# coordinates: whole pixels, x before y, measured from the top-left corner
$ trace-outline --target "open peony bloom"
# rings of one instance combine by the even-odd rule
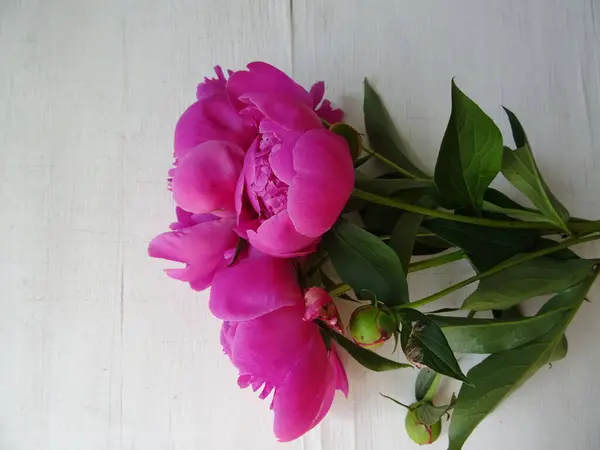
[[[348,394],[348,383],[346,374],[334,347],[326,348],[317,323],[303,319],[306,311],[304,297],[297,283],[293,266],[290,260],[277,259],[252,251],[250,257],[241,260],[231,267],[221,270],[215,277],[211,293],[210,306],[213,313],[224,321],[221,333],[221,342],[224,350],[239,371],[238,385],[243,388],[250,386],[256,391],[261,389],[260,398],[264,399],[274,391],[271,407],[274,412],[274,432],[279,441],[289,441],[297,438],[316,426],[330,409],[336,389]],[[237,280],[239,287],[231,289],[230,280]],[[244,280],[257,280],[259,283],[244,283]]]
[[[312,252],[321,235],[331,227],[341,212],[350,195],[353,185],[353,165],[351,155],[345,140],[325,128],[321,119],[334,122],[342,119],[342,110],[333,110],[328,100],[323,100],[324,82],[316,83],[309,92],[279,70],[265,63],[256,62],[248,65],[248,71],[229,72],[228,81],[220,68],[216,68],[217,78],[206,80],[198,86],[197,101],[184,112],[176,126],[175,137],[175,165],[170,174],[174,200],[183,209],[195,214],[210,213],[222,217],[238,216],[236,231],[264,253],[282,257],[296,256]]]
[[[322,84],[315,85],[309,93],[280,71],[264,63],[248,64],[248,71],[233,72],[227,84],[227,91],[241,109],[240,116],[255,118],[258,128],[258,136],[245,154],[243,175],[238,182],[236,194],[236,210],[238,214],[238,232],[262,252],[279,257],[289,257],[311,253],[315,248],[320,236],[330,229],[342,211],[351,193],[354,182],[353,161],[346,141],[323,126],[321,119],[313,109],[321,102],[324,89]],[[325,116],[335,114],[328,105]]]
[[[148,252],[150,256],[169,260],[186,264],[184,268],[172,269],[167,269],[166,273],[171,277],[179,280],[189,282],[191,287],[196,290],[206,289],[211,283],[216,271],[226,265],[226,256],[235,246],[238,238],[233,229],[235,221],[233,218],[220,218],[212,214],[195,215],[178,208],[176,209],[178,221],[170,225],[173,231],[164,233],[154,238],[149,245]]]

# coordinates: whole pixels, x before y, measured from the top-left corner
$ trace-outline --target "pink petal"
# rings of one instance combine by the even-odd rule
[[[269,382],[277,387],[281,385],[290,370],[305,353],[307,344],[315,333],[321,339],[316,324],[302,321],[302,316],[304,308],[299,297],[297,306],[283,307],[249,321],[239,322],[232,345],[231,360],[242,374],[250,374],[255,377]]]
[[[273,147],[269,156],[269,163],[274,173],[280,180],[289,185],[292,181],[295,174],[293,166],[293,149],[301,134],[289,131],[266,118],[260,122],[259,131],[263,136],[263,138],[273,136],[281,143]]]
[[[254,62],[247,65],[248,71],[238,71],[232,74],[229,79],[227,85],[227,89],[230,96],[236,100],[245,94],[252,92],[267,92],[277,94],[284,94],[293,98],[296,102],[300,102],[310,106],[312,102],[311,98],[304,88],[297,83],[280,70],[264,62]]]
[[[244,94],[240,99],[243,101],[252,103],[269,119],[287,130],[298,132],[304,132],[311,129],[318,128],[323,128],[321,121],[314,111],[304,103],[298,102],[295,98],[281,94],[281,95],[273,93],[250,92]]]
[[[302,235],[316,237],[320,236],[330,229],[338,218],[351,194],[354,183],[354,170],[351,154],[344,139],[325,129],[310,131],[304,134],[297,143],[294,149],[294,168],[297,174],[288,191],[288,202],[287,206],[290,218],[294,228]]]
[[[319,117],[332,124],[338,122],[342,121],[344,114],[343,110],[339,109],[333,109],[329,100],[325,99],[321,106],[315,110],[316,113]]]
[[[211,289],[209,306],[213,314],[219,319],[233,321],[243,321],[253,319],[282,307],[296,305],[303,302],[303,297],[297,279],[295,269],[291,261],[273,258],[252,251],[249,257],[241,259],[232,266],[222,269],[215,275]]]
[[[185,210],[195,213],[204,213],[222,210],[231,212],[235,210],[234,201],[237,181],[242,169],[244,155],[242,150],[234,144],[221,141],[208,141],[190,150],[181,158],[173,171],[172,190],[175,202]]]
[[[232,349],[232,345],[235,338],[235,335],[238,324],[237,322],[223,322],[221,329],[220,336],[220,340],[223,350],[227,355],[231,355]]]
[[[310,90],[309,95],[311,96],[312,106],[313,110],[317,108],[324,96],[325,90],[325,84],[322,80],[318,82],[314,83]]]
[[[248,230],[247,233],[250,244],[262,252],[277,257],[285,257],[300,256],[314,252],[316,249],[317,239],[305,236],[299,233],[294,227],[286,210],[284,210],[268,219],[261,224],[256,231]]]
[[[256,136],[256,127],[245,119],[239,116],[236,110],[232,108],[225,96],[215,96],[198,101],[190,106],[181,116],[176,126],[175,133],[175,158],[181,158],[191,149],[207,141],[219,140],[233,143],[245,150]]]
[[[176,279],[189,282],[192,288],[196,290],[202,290],[209,286],[213,279],[216,270],[225,265],[224,252],[237,244],[237,236],[233,231],[234,219],[217,219],[200,223],[191,227],[161,234],[153,239],[149,245],[148,252],[151,257],[160,258],[187,264],[184,269],[170,269],[166,274]]]
[[[259,212],[261,208],[256,192],[251,188],[256,176],[256,169],[255,164],[256,156],[259,151],[259,139],[257,138],[252,144],[244,157],[243,168],[243,172],[245,179],[245,190],[247,198],[254,209],[255,213]]]
[[[323,342],[315,326],[315,332],[306,343],[301,356],[294,367],[290,369],[287,376],[282,385],[277,386],[273,401],[274,421],[274,433],[279,441],[285,442],[293,440],[301,436],[313,428],[319,423],[329,410],[333,401],[335,390],[335,375],[334,370],[330,362]]]
[[[220,96],[226,98],[226,79],[222,69],[220,66],[215,66],[214,68],[217,78],[211,78],[205,77],[204,81],[197,86],[197,99],[200,100],[206,99],[211,97]]]
[[[278,149],[272,151],[269,155],[269,162],[275,176],[288,185],[292,183],[295,175],[295,171],[293,165],[293,149],[297,141],[298,137],[295,137],[284,142]]]
[[[336,381],[336,389],[341,391],[347,398],[349,391],[349,384],[346,372],[335,346],[332,346],[330,350],[329,355],[330,362],[334,370]]]

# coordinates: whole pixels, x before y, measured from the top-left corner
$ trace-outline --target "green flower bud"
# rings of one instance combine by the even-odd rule
[[[392,337],[398,326],[397,321],[394,315],[388,312],[369,305],[357,308],[351,316],[350,320],[349,329],[352,337],[355,342],[362,347],[373,349],[379,347],[387,340]]]
[[[405,428],[411,440],[420,445],[431,444],[437,440],[441,433],[441,420],[436,422],[430,426],[424,424],[418,420],[415,410],[409,409],[405,421]],[[415,405],[411,405],[412,409]]]

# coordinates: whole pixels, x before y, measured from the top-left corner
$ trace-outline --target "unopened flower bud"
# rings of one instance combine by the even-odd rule
[[[367,348],[374,349],[380,346],[391,337],[397,329],[397,321],[394,315],[388,312],[370,305],[357,308],[353,313],[350,319],[349,329],[354,341],[361,346]]]
[[[341,326],[341,322],[337,308],[331,297],[326,290],[318,287],[311,287],[306,291],[304,296],[305,304],[305,312],[303,318],[306,321],[310,321],[318,319],[325,323],[331,328],[341,333],[343,333]]]
[[[409,409],[405,421],[405,428],[411,440],[420,445],[431,444],[437,440],[441,433],[441,421],[437,421],[432,425],[426,425],[418,420],[418,418],[415,409]]]

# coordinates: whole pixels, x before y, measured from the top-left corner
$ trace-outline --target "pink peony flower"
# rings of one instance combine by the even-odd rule
[[[318,82],[308,92],[276,68],[264,63],[251,63],[248,72],[239,72],[235,82],[228,81],[220,67],[214,68],[218,77],[200,83],[197,90],[197,101],[184,112],[176,126],[174,148],[175,164],[170,173],[170,187],[178,207],[177,212],[180,222],[175,225],[176,231],[159,235],[149,246],[149,255],[185,263],[185,269],[167,269],[168,276],[189,282],[194,289],[200,290],[209,286],[216,269],[224,264],[226,254],[235,244],[234,226],[239,222],[244,226],[236,227],[243,237],[247,238],[246,225],[250,224],[254,241],[266,251],[280,256],[311,251],[317,238],[298,234],[297,229],[309,229],[311,224],[324,229],[323,217],[317,214],[325,199],[343,206],[350,189],[342,183],[330,187],[327,195],[318,191],[325,173],[340,171],[336,161],[327,159],[331,152],[343,152],[342,163],[348,159],[341,140],[323,127],[313,109],[322,117],[330,121],[340,121],[343,115],[341,111],[332,109],[330,103],[323,99],[324,83]],[[321,169],[302,162],[318,151],[317,146],[308,148],[305,155],[296,159],[297,168],[292,166],[294,186],[289,186],[274,176],[265,181],[265,188],[270,194],[262,194],[257,191],[259,185],[250,174],[253,169],[256,176],[256,149],[268,141],[274,143],[278,138],[271,132],[264,134],[261,130],[269,121],[254,107],[247,107],[234,92],[241,88],[252,88],[252,92],[263,92],[265,86],[268,94],[281,97],[281,105],[270,103],[283,111],[291,104],[290,115],[299,108],[305,112],[312,124],[318,127],[303,139],[304,145],[313,141],[326,148],[313,160],[328,165]],[[243,193],[247,177],[258,209],[268,204],[272,212],[282,210],[280,215],[259,214],[245,202],[245,214],[235,221],[237,200],[241,210],[242,199],[240,194],[236,201],[236,189]],[[276,152],[274,148],[265,152],[274,154],[273,159],[286,155],[286,151]],[[294,207],[287,208],[288,190]],[[267,156],[264,171],[272,170]],[[250,148],[254,159],[244,159]],[[248,178],[242,170],[245,164],[248,168]],[[294,139],[299,140],[302,133],[295,132]],[[326,223],[336,219],[330,213]],[[293,217],[297,226],[285,218]],[[328,146],[328,142],[335,142],[331,150]],[[276,248],[277,242],[283,244],[281,249]],[[311,199],[309,195],[316,195],[317,199]],[[278,184],[273,191],[272,183]],[[293,241],[286,241],[291,236]]]
[[[154,238],[149,245],[148,252],[150,256],[185,263],[185,268],[173,269],[167,269],[166,273],[171,277],[179,280],[189,282],[191,287],[196,290],[206,289],[211,283],[216,271],[226,265],[226,254],[234,248],[238,238],[233,229],[235,222],[235,218],[220,218],[212,214],[194,215],[178,207],[176,210],[178,221],[170,225],[173,231],[164,233]]]
[[[215,277],[211,291],[210,307],[214,314],[225,321],[221,331],[221,342],[224,350],[239,371],[238,385],[242,388],[250,386],[256,391],[263,388],[259,396],[262,400],[274,391],[271,408],[274,412],[274,432],[279,441],[289,441],[298,438],[318,424],[330,409],[336,389],[348,395],[348,382],[345,371],[334,347],[326,347],[316,323],[304,320],[305,310],[304,297],[297,283],[294,268],[290,260],[277,259],[252,251],[250,255],[231,267],[221,270]],[[230,285],[234,279],[237,286]]]
[[[346,141],[322,126],[321,118],[334,122],[341,120],[343,112],[332,109],[328,100],[323,100],[324,83],[320,82],[307,91],[278,69],[260,61],[248,65],[248,71],[229,72],[229,81],[217,66],[217,79],[208,79],[199,85],[197,94],[198,100],[184,112],[177,125],[175,135],[175,166],[170,173],[172,180],[171,186],[175,202],[182,208],[195,214],[210,213],[223,217],[238,216],[236,231],[263,252],[280,257],[296,256],[313,252],[321,235],[331,227],[341,212],[350,195],[353,185],[353,163]]]
[[[245,154],[243,175],[238,182],[236,194],[236,210],[238,214],[238,231],[242,237],[247,237],[251,245],[268,254],[280,257],[300,256],[314,251],[321,235],[330,229],[342,211],[352,191],[354,180],[354,172],[352,158],[345,140],[323,127],[320,117],[313,110],[323,97],[324,86],[317,83],[309,93],[280,71],[264,63],[248,64],[248,71],[233,72],[227,84],[227,91],[241,110],[239,115],[254,118],[258,126],[258,136]],[[316,110],[328,116],[338,114],[327,105],[326,111]]]

